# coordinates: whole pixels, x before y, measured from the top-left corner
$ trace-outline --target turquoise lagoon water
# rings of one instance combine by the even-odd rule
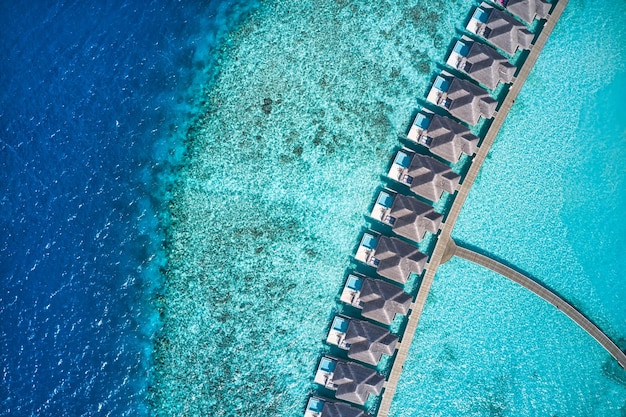
[[[220,74],[207,94],[207,111],[189,133],[187,155],[170,208],[172,220],[168,241],[169,268],[161,305],[164,327],[156,348],[156,370],[151,399],[159,415],[263,416],[296,416],[302,413],[318,359],[326,349],[323,341],[352,255],[368,219],[364,217],[388,163],[446,53],[474,3],[470,1],[306,2],[262,2],[254,14],[225,40],[219,61]],[[604,39],[619,25],[617,12],[594,24],[600,28],[592,40],[579,39],[569,27],[596,15],[590,5],[572,2],[498,141],[461,218],[454,237],[494,253],[545,280],[569,298],[584,301],[584,310],[615,336],[625,335],[618,244],[624,236],[617,226],[623,168],[612,156],[606,126],[595,124],[594,100],[604,91],[602,121],[621,117],[610,105],[620,100],[606,97],[622,68],[612,48],[620,50],[619,38]],[[556,312],[512,284],[464,262],[453,260],[439,272],[393,406],[392,415],[521,415],[525,414],[586,415],[597,409],[600,415],[618,415],[624,396],[624,375],[614,368],[601,348]],[[581,52],[592,51],[606,53],[604,60],[576,61]],[[591,210],[590,202],[599,201],[592,223],[571,215]],[[607,271],[599,271],[584,253],[591,251]],[[587,95],[585,99],[557,96],[574,90]],[[582,187],[595,181],[608,185],[599,191]],[[487,206],[489,233],[479,225]],[[601,177],[581,165],[603,166]],[[540,118],[553,130],[536,131]],[[549,88],[556,88],[547,100],[537,96]],[[624,141],[623,125],[611,137]],[[529,207],[520,208],[517,196],[524,196]],[[539,158],[532,150],[544,146]]]
[[[589,2],[571,1],[512,110],[463,209],[453,235],[455,239],[492,254],[528,272],[570,300],[626,349],[626,220],[623,209],[626,198],[626,87],[625,76],[626,4],[622,2]],[[599,344],[551,306],[502,277],[462,260],[454,259],[439,270],[421,321],[392,409],[393,416],[427,415],[432,416],[472,415],[477,416],[626,416],[626,374]]]

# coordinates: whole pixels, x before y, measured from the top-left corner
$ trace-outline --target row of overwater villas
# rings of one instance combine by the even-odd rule
[[[363,320],[341,315],[335,316],[325,342],[346,351],[347,360],[326,356],[321,359],[314,380],[316,384],[334,392],[335,399],[362,406],[367,402],[370,395],[379,396],[382,392],[386,378],[375,369],[383,355],[393,356],[399,339],[387,329],[397,315],[408,315],[414,297],[390,281],[404,286],[411,274],[422,274],[428,258],[417,247],[397,238],[368,232],[363,235],[355,256],[356,260],[375,269],[377,274],[386,279],[377,279],[354,273],[348,275],[340,301],[359,310]],[[509,55],[515,54],[518,49],[530,49],[534,35],[516,17],[528,23],[537,18],[546,18],[552,5],[541,0],[495,0],[496,7],[484,2],[477,7],[466,27],[468,31],[481,37]],[[436,203],[445,192],[454,194],[461,178],[449,165],[437,159],[404,148],[396,153],[387,176],[405,186],[414,194]],[[372,218],[390,227],[395,234],[414,242],[422,241],[427,233],[438,234],[444,217],[430,205],[416,198],[385,189],[379,195],[370,214]],[[408,139],[427,148],[434,155],[451,163],[459,162],[462,154],[473,156],[477,151],[479,140],[464,123],[423,109],[417,115],[408,133]],[[444,72],[434,82],[426,100],[445,109],[455,118],[472,126],[477,124],[480,117],[493,118],[498,103],[482,86]],[[464,36],[455,45],[446,61],[449,66],[464,73],[478,83],[492,90],[500,83],[512,83],[517,68],[503,55],[492,47]],[[310,398],[305,413],[305,417],[368,417],[364,411],[346,403],[315,396]]]

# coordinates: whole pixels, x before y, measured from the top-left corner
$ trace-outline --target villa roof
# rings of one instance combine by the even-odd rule
[[[410,295],[406,293],[400,288],[392,284],[377,279],[365,278],[360,293],[359,297],[362,304],[362,316],[388,325],[392,323],[396,314],[406,315],[408,313],[412,299]]]
[[[429,148],[432,153],[441,157],[451,162],[458,162],[462,153],[469,155],[473,155],[477,150],[479,139],[476,135],[472,134],[468,128],[460,124],[449,118],[437,115],[433,115],[427,130],[427,135],[432,139]]]
[[[412,197],[396,194],[391,207],[390,214],[395,220],[392,227],[395,233],[417,242],[421,241],[427,232],[436,233],[439,229],[443,216],[435,211],[433,207]]]
[[[328,401],[324,401],[324,406],[320,417],[370,417],[364,411],[348,405],[343,403]]]
[[[552,5],[542,0],[508,0],[506,7],[510,12],[528,23],[532,23],[535,18],[545,19],[549,13]]]
[[[516,69],[506,58],[490,46],[477,42],[472,42],[464,64],[459,68],[468,74],[475,80],[491,89],[495,88],[499,82],[510,83],[514,76]]]
[[[452,102],[446,107],[451,114],[459,119],[464,121],[471,125],[478,123],[480,116],[487,118],[492,118],[498,102],[484,89],[466,80],[463,80],[456,77],[450,77],[451,81],[446,95],[447,99]]]
[[[354,319],[350,319],[345,338],[345,342],[350,344],[348,355],[349,358],[373,365],[377,365],[383,354],[391,356],[394,352],[398,340],[397,336],[391,334],[388,330],[368,322]]]
[[[370,394],[375,395],[379,395],[382,390],[385,378],[374,370],[355,363],[349,362],[338,361],[335,368],[333,376],[333,383],[336,388],[335,397],[339,399],[361,405],[364,405]]]
[[[484,3],[479,6],[489,13],[488,19],[485,25],[488,30],[481,34],[486,39],[509,54],[513,55],[518,48],[529,49],[531,45],[534,35],[526,28],[524,24],[518,21],[510,15],[500,10],[494,8]]]
[[[378,241],[375,251],[375,258],[378,259],[377,270],[378,274],[397,282],[405,284],[412,272],[421,274],[424,268],[427,258],[427,256],[420,252],[417,248],[398,239],[381,236]]]
[[[406,173],[413,178],[409,186],[413,192],[432,201],[438,201],[445,190],[449,193],[454,193],[461,177],[452,171],[451,167],[430,157],[419,154],[414,154]]]

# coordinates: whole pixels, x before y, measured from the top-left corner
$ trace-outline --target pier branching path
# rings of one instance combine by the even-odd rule
[[[570,318],[595,339],[613,356],[624,369],[626,369],[626,354],[600,329],[573,306],[568,302],[541,284],[529,277],[489,257],[458,245],[450,239],[449,243],[450,247],[449,253],[453,251],[454,256],[473,262],[489,269],[515,282],[531,291],[551,304]]]

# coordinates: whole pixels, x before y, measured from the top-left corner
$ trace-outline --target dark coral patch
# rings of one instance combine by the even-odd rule
[[[269,115],[270,114],[272,110],[273,100],[269,98],[264,98],[263,103],[264,103],[261,107],[263,112],[267,115]]]

